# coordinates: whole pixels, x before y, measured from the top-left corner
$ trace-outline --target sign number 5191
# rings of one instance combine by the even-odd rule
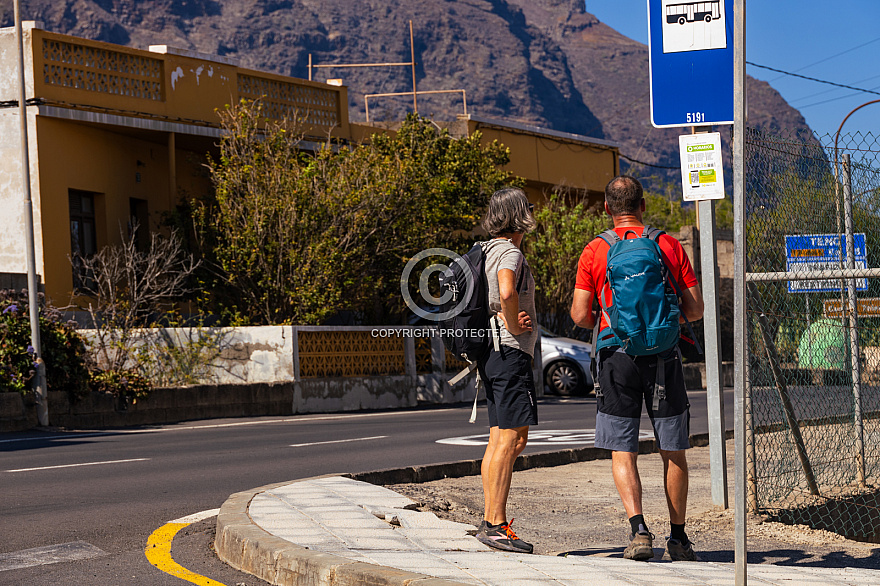
[[[705,121],[706,117],[704,112],[687,112],[687,123],[699,123]]]

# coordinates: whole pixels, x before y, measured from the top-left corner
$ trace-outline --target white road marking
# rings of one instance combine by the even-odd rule
[[[407,415],[411,416],[422,413],[432,415],[440,412],[457,411],[461,409],[433,409],[422,412],[403,411],[390,413],[386,412],[359,414],[290,418],[269,420],[237,422],[220,424],[197,425],[138,429],[122,429],[109,432],[93,432],[38,436],[31,437],[0,440],[0,443],[10,443],[30,441],[60,441],[91,437],[110,436],[121,434],[135,434],[208,429],[284,423],[307,423],[315,421],[322,421],[367,418],[394,415]]]
[[[66,468],[97,465],[122,463],[142,461],[150,460],[150,458],[139,458],[137,459],[129,459],[110,461],[91,462],[74,464],[41,467],[29,468],[6,470],[6,472],[23,472],[44,470]]]
[[[595,429],[582,429],[580,430],[530,430],[528,441],[528,446],[589,445],[593,445],[595,440]],[[435,443],[463,446],[483,446],[488,443],[489,433],[440,439]],[[638,439],[649,439],[654,437],[653,430],[640,430]]]
[[[330,444],[351,442],[372,440],[385,438],[389,436],[372,436],[374,437],[356,438],[348,439],[317,442],[306,443],[296,444],[291,444],[290,447],[303,447],[308,446]]]
[[[99,548],[83,541],[67,543],[35,548],[13,552],[0,554],[0,572],[36,566],[76,560],[83,560],[106,555],[107,553]]]
[[[219,508],[196,513],[171,521],[168,523],[183,524],[189,524],[196,523],[201,521],[218,515],[220,510]]]

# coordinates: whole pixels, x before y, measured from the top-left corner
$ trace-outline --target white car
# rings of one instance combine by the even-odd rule
[[[560,336],[541,328],[541,346],[544,380],[551,393],[559,395],[586,395],[592,393],[595,388],[590,369],[592,344]]]

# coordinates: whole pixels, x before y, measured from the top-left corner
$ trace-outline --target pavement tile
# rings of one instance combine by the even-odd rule
[[[391,565],[396,568],[423,573],[432,576],[457,580],[473,579],[470,574],[445,560],[422,552],[402,552],[372,551],[366,553],[367,557],[382,565]]]
[[[457,531],[463,534],[467,531],[477,529],[473,525],[442,520],[432,513],[403,510],[396,510],[393,514],[398,518],[401,527],[405,529],[415,528],[424,529],[439,529],[451,531]]]
[[[341,516],[356,516],[363,518],[367,517],[362,515],[360,510],[352,508],[351,503],[341,502],[336,504],[304,505],[297,505],[295,509],[303,514],[311,517],[320,516],[327,514]]]
[[[314,523],[310,522],[291,521],[282,518],[272,517],[266,518],[253,518],[254,523],[268,532],[273,533],[278,530],[301,531],[323,530]]]
[[[302,513],[311,517],[342,518],[359,518],[367,520],[381,521],[377,517],[362,509],[353,506],[349,503],[341,503],[337,505],[303,506],[295,508]]]
[[[415,543],[423,550],[436,551],[443,553],[450,552],[472,552],[487,551],[489,548],[478,542],[467,541],[463,540],[432,540],[429,542],[424,542],[418,539],[410,539]]]
[[[358,537],[346,536],[341,539],[352,549],[357,549],[366,551],[375,549],[405,551],[420,551],[419,547],[408,540],[383,537]]]
[[[575,576],[558,575],[554,574],[552,578],[565,585],[600,585],[604,586],[608,584],[625,584],[629,585],[636,584],[644,584],[644,582],[628,580],[619,576],[607,573],[595,572],[591,572],[588,577],[583,575]]]
[[[337,530],[354,531],[362,529],[369,529],[375,531],[380,531],[384,534],[392,535],[393,533],[389,525],[387,529],[379,525],[367,522],[363,519],[353,518],[333,518],[331,519],[319,518],[315,520],[322,526],[335,531]]]
[[[334,536],[321,532],[306,532],[298,530],[279,530],[271,532],[276,536],[291,542],[297,545],[313,547],[322,544],[331,544],[333,543],[340,544],[344,542]]]

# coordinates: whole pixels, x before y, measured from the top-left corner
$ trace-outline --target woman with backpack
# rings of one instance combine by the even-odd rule
[[[481,474],[485,500],[484,519],[479,528],[477,539],[490,547],[511,552],[532,553],[533,546],[517,537],[511,528],[512,519],[508,519],[506,509],[514,462],[527,444],[529,426],[537,424],[536,390],[532,372],[532,361],[538,334],[535,319],[535,283],[526,260],[520,249],[523,237],[537,226],[532,213],[533,206],[520,188],[504,188],[492,194],[482,225],[492,239],[482,243],[485,254],[485,272],[488,284],[490,323],[496,338],[487,355],[478,361],[478,370],[486,391],[490,429],[490,438],[482,461]]]

